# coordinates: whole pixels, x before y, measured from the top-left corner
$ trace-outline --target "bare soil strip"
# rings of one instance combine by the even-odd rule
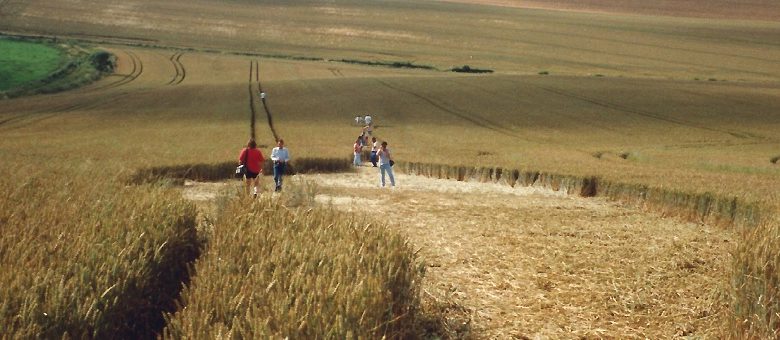
[[[717,329],[724,306],[718,292],[726,274],[733,235],[727,230],[664,218],[599,198],[568,197],[560,193],[537,187],[512,187],[495,184],[450,181],[396,174],[398,186],[394,189],[378,189],[378,172],[372,167],[361,167],[356,173],[299,175],[318,184],[320,193],[315,198],[320,204],[373,217],[391,224],[410,239],[427,265],[423,297],[455,302],[469,311],[463,319],[452,319],[477,338],[566,338],[589,337],[628,338],[667,338],[682,336],[718,337]],[[237,182],[223,184],[187,182],[183,195],[202,204],[213,201],[218,191]]]

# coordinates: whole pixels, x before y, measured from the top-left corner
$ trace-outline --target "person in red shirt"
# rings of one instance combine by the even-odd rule
[[[244,164],[248,170],[245,177],[246,185],[246,193],[249,195],[250,187],[254,186],[253,193],[254,197],[257,197],[258,192],[258,188],[260,184],[260,179],[259,175],[263,173],[263,167],[264,157],[261,151],[257,149],[257,145],[254,138],[250,138],[245,149],[243,148],[239,156],[239,164]]]

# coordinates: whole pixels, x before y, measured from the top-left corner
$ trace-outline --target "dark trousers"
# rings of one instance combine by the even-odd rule
[[[286,163],[282,162],[277,162],[279,163],[275,163],[273,169],[274,173],[275,189],[277,191],[281,191],[282,185],[282,177],[284,173],[286,165]]]
[[[377,167],[377,163],[378,159],[376,151],[371,151],[370,158],[370,160],[373,165],[373,167]]]

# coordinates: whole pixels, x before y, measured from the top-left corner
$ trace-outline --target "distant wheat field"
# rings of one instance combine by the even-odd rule
[[[374,136],[389,143],[397,160],[471,167],[498,167],[552,173],[655,188],[671,193],[713,194],[779,211],[780,105],[780,23],[716,15],[700,18],[610,13],[585,6],[590,13],[431,1],[338,2],[230,1],[203,0],[184,2],[86,0],[70,2],[0,0],[0,32],[11,35],[56,37],[107,50],[118,57],[115,73],[87,86],[62,93],[0,100],[0,171],[23,179],[19,165],[46,160],[50,167],[46,179],[56,185],[69,185],[68,176],[105,171],[121,176],[147,168],[235,161],[252,131],[266,156],[275,143],[274,133],[285,139],[294,159],[304,157],[347,158],[360,129],[353,117],[371,113],[375,122]],[[666,336],[696,334],[690,325],[701,325],[703,336],[718,337],[724,288],[695,289],[729,281],[719,276],[734,251],[732,231],[630,210],[613,202],[530,197],[521,208],[502,203],[519,199],[491,193],[490,200],[476,204],[479,194],[460,200],[435,190],[414,191],[430,183],[409,178],[397,195],[359,187],[383,198],[376,202],[348,185],[350,172],[324,188],[319,202],[326,206],[330,195],[341,209],[355,212],[351,202],[373,210],[385,203],[399,209],[391,215],[398,225],[393,229],[421,241],[426,258],[447,262],[445,269],[464,270],[471,245],[447,254],[448,245],[461,246],[466,236],[481,237],[479,223],[486,224],[491,241],[510,234],[523,240],[501,246],[501,251],[518,250],[511,257],[528,264],[542,257],[548,267],[511,271],[513,276],[534,276],[529,282],[536,293],[571,297],[578,288],[576,281],[586,264],[577,262],[576,252],[585,249],[592,259],[610,260],[609,247],[619,247],[620,254],[632,255],[631,242],[650,237],[671,254],[659,268],[653,261],[656,248],[646,248],[640,263],[648,272],[661,271],[655,283],[660,287],[672,275],[696,274],[685,288],[689,301],[706,301],[689,309],[703,319],[693,323],[656,318],[646,310],[675,293],[643,290],[641,283],[623,273],[626,263],[617,259],[608,275],[598,271],[598,297],[632,312],[605,317],[632,319],[621,325],[649,324],[647,334]],[[473,309],[477,337],[535,334],[565,334],[566,322],[576,322],[582,335],[621,337],[620,331],[587,306],[587,298],[570,305],[547,301],[531,305],[527,324],[489,318],[507,311],[523,316],[509,304],[478,314],[500,295],[481,300],[459,297],[460,302]],[[441,293],[468,280],[468,294],[481,295],[479,266],[468,276],[456,278],[444,269],[431,269]],[[427,240],[420,218],[432,222],[444,243]],[[603,237],[623,237],[621,243],[598,246],[579,244],[581,238],[599,243]],[[492,294],[517,286],[491,276]],[[449,69],[464,66],[495,71],[484,74],[454,73]],[[480,252],[483,268],[508,265]],[[545,314],[563,310],[567,316],[545,324]],[[610,284],[626,286],[611,292],[606,287],[609,275],[620,277]],[[441,229],[442,223],[466,228],[462,234]],[[643,229],[640,235],[624,234],[626,225]],[[442,203],[416,206],[413,201],[426,198]],[[358,181],[376,180],[362,169]],[[546,244],[523,253],[523,245],[541,243]],[[266,94],[266,107],[257,99],[260,87]],[[672,230],[683,230],[678,239],[668,239]],[[254,132],[249,128],[253,109],[256,115]],[[506,214],[485,212],[498,205]],[[457,211],[462,221],[453,221],[450,212]],[[702,247],[683,247],[687,240]]]

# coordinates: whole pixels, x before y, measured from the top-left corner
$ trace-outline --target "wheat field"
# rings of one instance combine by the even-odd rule
[[[118,58],[115,72],[92,84],[68,92],[0,100],[0,150],[2,186],[2,273],[26,272],[2,277],[2,323],[12,337],[98,337],[109,332],[147,337],[308,336],[337,337],[571,337],[774,337],[778,331],[777,229],[780,104],[778,22],[748,18],[773,18],[773,4],[724,16],[721,6],[692,18],[685,8],[657,9],[682,15],[664,16],[625,4],[615,14],[596,1],[579,1],[573,8],[550,2],[417,1],[362,2],[197,1],[185,3],[144,0],[59,2],[0,0],[0,32],[7,35],[54,38],[110,52]],[[375,190],[375,174],[365,169],[313,179],[319,189],[296,183],[288,193],[248,204],[231,189],[190,201],[181,197],[191,181],[224,180],[251,133],[267,156],[277,136],[284,138],[301,173],[318,168],[343,169],[360,128],[352,120],[363,113],[375,117],[375,136],[388,141],[398,162],[399,190],[391,192]],[[264,251],[283,261],[310,263],[320,257],[337,258],[325,272],[304,266],[297,272],[275,272]],[[271,242],[272,234],[234,232],[236,237],[223,239],[222,231],[247,229],[315,233]],[[552,191],[551,196],[501,196],[486,182],[515,190],[529,186]],[[397,209],[388,225],[360,212],[386,205]],[[359,270],[361,244],[388,246],[371,254],[372,270]],[[348,287],[332,279],[340,270],[373,283]],[[320,228],[335,228],[325,247],[310,244]],[[470,193],[440,191],[458,180],[474,182]],[[149,320],[137,325],[122,323],[142,305]],[[448,71],[466,65],[495,72],[486,74],[462,74]],[[224,255],[244,265],[237,272],[219,263]],[[288,310],[284,303],[296,296],[311,302]],[[585,182],[594,183],[586,198],[567,197],[581,193]],[[375,304],[400,306],[380,314]],[[257,243],[276,242],[289,252]],[[269,271],[247,276],[251,267]],[[140,304],[137,296],[155,297]]]

